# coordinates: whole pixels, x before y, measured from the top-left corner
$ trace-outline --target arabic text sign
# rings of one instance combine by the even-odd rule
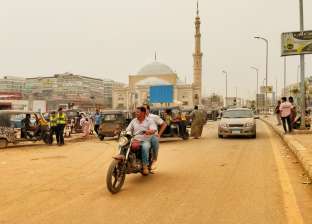
[[[264,92],[271,93],[272,93],[273,89],[273,87],[271,86],[267,86],[267,87],[266,89],[266,86],[260,86],[260,93],[266,93]],[[265,90],[267,89],[267,91]]]
[[[302,32],[294,32],[282,33],[281,38],[282,49],[281,50],[282,56],[296,55],[305,54],[312,54],[312,31],[304,31]]]

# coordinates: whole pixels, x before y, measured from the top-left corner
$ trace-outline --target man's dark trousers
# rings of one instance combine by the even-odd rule
[[[292,130],[291,120],[290,115],[286,117],[281,117],[283,125],[283,127],[286,134],[287,132],[287,130],[286,123],[287,121],[288,131],[289,132],[293,131]]]
[[[65,124],[58,124],[57,126],[57,130],[56,134],[57,132],[56,136],[58,144],[63,145],[64,145],[64,132]]]
[[[59,144],[58,140],[59,142],[59,139],[57,137],[57,126],[52,126],[50,130],[50,132],[51,144],[53,141],[53,137],[54,133],[56,136],[57,144]]]

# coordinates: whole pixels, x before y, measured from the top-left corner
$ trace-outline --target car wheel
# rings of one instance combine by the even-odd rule
[[[218,138],[223,138],[223,135],[219,134],[218,133]]]

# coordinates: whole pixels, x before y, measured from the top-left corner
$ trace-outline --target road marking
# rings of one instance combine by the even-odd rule
[[[267,132],[271,134],[274,138],[271,137],[270,140],[273,150],[274,155],[278,170],[278,175],[283,193],[284,203],[284,207],[287,219],[289,224],[303,224],[304,222],[295,197],[294,191],[290,182],[288,173],[287,172],[284,162],[280,155],[279,150],[280,146],[277,143],[275,132],[273,135],[272,129],[271,131],[265,123],[265,128]]]

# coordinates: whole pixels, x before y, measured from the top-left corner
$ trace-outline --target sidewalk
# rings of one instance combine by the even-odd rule
[[[283,126],[281,125],[277,126],[277,121],[275,116],[270,116],[266,118],[262,117],[261,118],[262,122],[263,121],[271,127],[272,127],[275,132],[280,136],[297,157],[306,172],[311,179],[312,177],[312,131],[310,130],[304,131],[296,130],[295,129],[293,134],[284,134]]]
[[[76,142],[85,141],[93,139],[96,139],[96,136],[92,135],[88,136],[88,138],[83,138],[81,137],[81,133],[76,133],[78,134],[72,134],[71,137],[65,137],[64,139],[65,143]],[[15,145],[11,143],[9,145],[10,148],[14,148],[16,146],[25,146],[40,145],[44,145],[46,144],[42,141],[30,142],[32,141],[27,141],[23,142],[19,142],[19,143]],[[54,135],[53,144],[56,144],[56,140]]]

